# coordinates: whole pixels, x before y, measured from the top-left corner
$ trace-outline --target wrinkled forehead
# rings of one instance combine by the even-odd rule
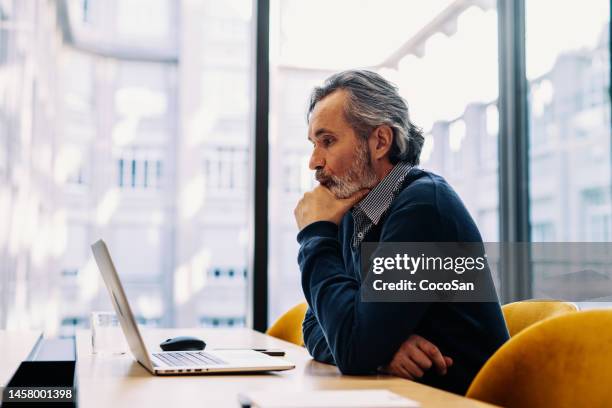
[[[330,110],[334,110],[337,113],[339,109],[341,110],[343,109],[348,97],[348,91],[341,89],[339,89],[332,92],[321,99],[316,103],[310,115],[310,119],[311,118],[322,112],[326,112]]]
[[[344,112],[347,96],[345,91],[339,90],[333,92],[317,102],[309,118],[309,130],[308,128],[309,137],[313,137],[322,129],[326,129],[331,131],[340,133],[352,129],[346,120]]]

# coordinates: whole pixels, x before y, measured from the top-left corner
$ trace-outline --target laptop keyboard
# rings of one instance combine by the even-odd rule
[[[227,364],[226,362],[207,353],[203,352],[167,352],[163,353],[153,353],[153,356],[170,366],[193,366],[195,367]]]

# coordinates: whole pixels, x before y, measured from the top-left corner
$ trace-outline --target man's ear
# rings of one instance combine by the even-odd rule
[[[374,129],[369,139],[370,150],[373,160],[379,160],[385,157],[388,157],[393,141],[393,132],[391,128],[387,125],[381,125]]]

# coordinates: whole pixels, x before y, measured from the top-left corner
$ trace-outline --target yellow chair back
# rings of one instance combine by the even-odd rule
[[[501,307],[511,338],[524,329],[542,320],[564,314],[577,311],[577,307],[571,303],[553,300],[528,300],[507,304]]]
[[[306,301],[293,307],[285,313],[267,330],[266,334],[292,343],[300,346],[304,346],[304,343],[302,331],[302,324],[308,307]]]
[[[506,407],[609,407],[612,400],[612,371],[610,367],[612,360],[612,310],[591,310],[566,314],[541,321],[526,329],[505,343],[487,362],[474,379],[466,395],[471,398]]]

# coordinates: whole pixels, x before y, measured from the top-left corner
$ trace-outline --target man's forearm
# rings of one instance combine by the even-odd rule
[[[317,222],[304,228],[298,236],[300,247],[298,258],[302,275],[302,287],[310,308],[321,328],[336,363],[343,372],[357,374],[370,372],[389,362],[398,348],[409,336],[415,332],[431,304],[411,302],[361,302],[361,284],[356,277],[346,271],[340,242],[338,238],[338,226],[328,222]],[[380,237],[380,242],[434,242],[438,240],[435,234],[440,227],[440,218],[437,209],[429,205],[407,205],[394,211],[388,216]]]
[[[310,309],[308,309],[303,324],[303,334],[305,346],[313,358],[318,361],[330,364],[335,364],[333,356],[330,350],[322,330],[314,315]]]
[[[405,304],[392,303],[360,302],[360,284],[356,279],[345,271],[339,242],[337,238],[337,227],[330,223],[321,222],[307,227],[300,235],[301,245],[298,259],[302,272],[302,284],[306,298],[312,311],[324,334],[335,362],[343,373],[354,374],[365,374],[376,370],[378,366],[388,363],[399,346],[412,332],[428,305],[411,304],[409,312]]]

